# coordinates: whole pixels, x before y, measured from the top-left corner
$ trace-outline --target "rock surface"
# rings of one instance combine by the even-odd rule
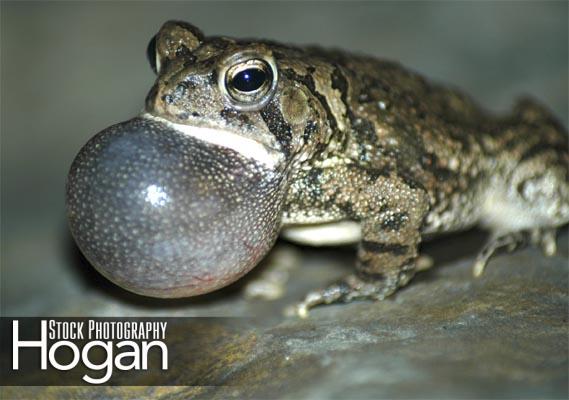
[[[75,271],[86,275],[84,295],[81,300],[60,308],[61,315],[133,316],[137,315],[186,316],[241,316],[249,328],[237,333],[221,326],[216,332],[203,332],[203,336],[174,331],[175,338],[193,349],[199,340],[213,335],[217,340],[204,341],[198,360],[195,354],[187,354],[190,367],[176,372],[176,385],[196,381],[196,371],[208,371],[199,379],[221,384],[215,387],[8,388],[5,392],[10,398],[37,396],[44,398],[76,397],[97,399],[124,394],[129,397],[146,395],[161,399],[204,398],[498,398],[568,398],[568,260],[567,231],[560,236],[558,256],[546,258],[534,247],[494,258],[480,279],[472,278],[471,264],[475,250],[484,242],[480,232],[469,232],[426,244],[424,251],[435,259],[435,267],[421,274],[408,286],[391,299],[378,303],[358,302],[346,305],[325,306],[313,310],[307,320],[282,316],[284,307],[300,298],[306,290],[322,285],[345,272],[353,255],[353,250],[303,249],[280,243],[281,251],[298,252],[303,265],[292,272],[285,297],[276,301],[246,300],[243,295],[244,286],[256,276],[216,293],[197,300],[156,301],[129,294],[94,276],[87,268]]]

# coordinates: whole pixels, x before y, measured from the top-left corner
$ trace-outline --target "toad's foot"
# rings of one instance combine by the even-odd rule
[[[555,255],[557,251],[557,245],[556,240],[557,228],[543,228],[541,229],[536,229],[532,230],[530,236],[532,244],[540,247],[544,255],[548,257],[551,257]]]
[[[395,292],[401,286],[405,285],[410,279],[412,274],[404,268],[397,278],[391,280],[383,278],[381,280],[365,281],[355,275],[350,275],[332,284],[325,289],[309,292],[303,301],[289,307],[285,309],[285,316],[298,316],[305,319],[309,313],[309,309],[322,304],[328,304],[340,302],[346,303],[355,300],[382,300]],[[432,268],[434,262],[431,256],[421,255],[416,259],[415,271],[424,271]]]
[[[505,248],[509,252],[511,252],[518,248],[522,245],[526,243],[526,236],[525,232],[520,231],[518,232],[513,232],[498,236],[492,237],[483,248],[478,255],[473,266],[473,275],[478,278],[482,275],[489,260],[497,251]]]
[[[313,291],[308,293],[303,301],[285,309],[285,315],[290,316],[298,316],[301,318],[307,318],[310,309],[318,305],[336,303],[341,302],[346,303],[355,300],[382,300],[386,297],[394,293],[401,284],[398,279],[392,280],[387,279],[383,280],[365,281],[353,274],[352,274],[332,284],[324,289]]]
[[[275,300],[281,298],[284,294],[286,290],[286,285],[290,276],[290,272],[299,265],[299,253],[294,247],[279,244],[270,254],[268,258],[263,262],[264,268],[259,277],[253,280],[246,285],[244,289],[244,297],[251,299]]]
[[[527,244],[528,240],[532,244],[540,247],[544,255],[550,257],[555,255],[557,251],[556,236],[557,228],[537,228],[530,232],[524,231],[513,232],[503,235],[491,238],[478,255],[473,267],[473,274],[476,278],[482,275],[489,260],[497,251],[505,248],[509,253]]]
[[[430,269],[434,266],[434,262],[433,258],[427,255],[419,255],[416,262],[416,272],[425,271]]]

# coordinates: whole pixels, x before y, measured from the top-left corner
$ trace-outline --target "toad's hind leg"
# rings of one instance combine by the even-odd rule
[[[511,251],[523,244],[531,243],[540,247],[546,256],[553,256],[556,252],[556,232],[558,228],[569,222],[569,172],[567,168],[569,157],[567,150],[567,134],[552,135],[544,132],[541,140],[525,148],[522,159],[505,182],[493,185],[488,191],[482,206],[482,223],[495,234],[478,256],[474,265],[473,272],[475,276],[481,276],[488,261],[497,250],[504,248]]]
[[[407,284],[414,275],[417,267],[418,248],[421,238],[420,230],[424,217],[428,210],[428,201],[426,193],[421,189],[415,187],[411,188],[405,183],[393,178],[384,181],[380,178],[368,194],[377,206],[361,223],[362,239],[358,246],[358,258],[355,272],[323,289],[310,292],[303,301],[286,312],[306,318],[309,309],[317,305],[358,300],[381,300],[395,292],[398,288]],[[391,199],[381,197],[382,193],[398,193],[401,195]]]

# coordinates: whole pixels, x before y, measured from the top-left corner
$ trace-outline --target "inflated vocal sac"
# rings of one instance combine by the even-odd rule
[[[93,266],[110,280],[130,291],[156,297],[184,297],[210,292],[233,282],[253,268],[272,246],[278,233],[282,200],[282,175],[231,149],[202,141],[154,120],[138,117],[110,127],[97,134],[80,150],[70,169],[66,190],[67,209],[71,232],[80,249]]]

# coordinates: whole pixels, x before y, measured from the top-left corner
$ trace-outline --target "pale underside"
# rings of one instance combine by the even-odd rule
[[[361,232],[360,223],[353,221],[340,221],[327,223],[306,225],[296,225],[288,226],[282,229],[281,235],[286,239],[296,243],[314,246],[328,246],[354,244],[361,240]]]

